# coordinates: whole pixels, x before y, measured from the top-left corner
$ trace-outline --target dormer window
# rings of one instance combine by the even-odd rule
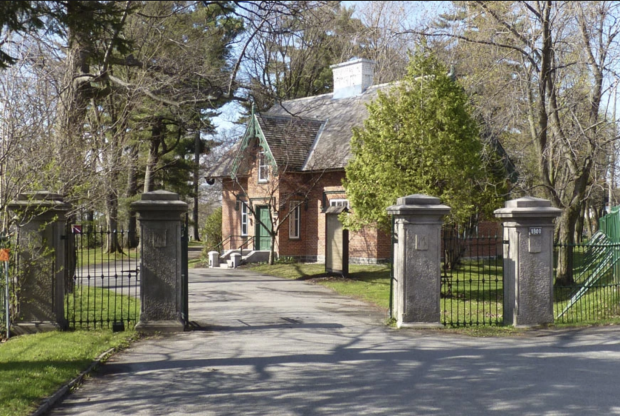
[[[333,199],[331,200],[330,201],[330,206],[333,207],[346,207],[348,210],[349,208],[349,201],[346,199]]]
[[[269,166],[267,162],[267,158],[264,150],[260,150],[259,154],[258,163],[258,179],[259,183],[264,183],[268,182],[269,178]]]

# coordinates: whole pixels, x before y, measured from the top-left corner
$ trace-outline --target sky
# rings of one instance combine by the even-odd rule
[[[406,11],[404,16],[400,16],[403,29],[406,27],[412,27],[419,23],[421,18],[425,20],[446,9],[446,2],[428,1],[426,2],[400,2],[402,9]],[[233,123],[239,117],[240,109],[239,103],[233,102],[221,107],[221,115],[217,117],[213,120],[219,134],[232,129],[239,129],[239,127]],[[354,17],[363,19],[364,17],[359,11],[364,9],[368,2],[356,1],[343,1],[342,3],[346,8],[355,7]]]

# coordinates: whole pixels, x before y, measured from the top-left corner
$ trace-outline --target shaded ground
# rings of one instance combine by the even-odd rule
[[[617,393],[620,370],[620,331],[615,327],[554,332],[538,331],[525,337],[505,338],[472,338],[435,332],[415,332],[399,331],[382,326],[383,314],[361,302],[338,296],[323,287],[302,282],[258,275],[247,271],[197,269],[190,272],[190,317],[206,330],[146,340],[111,359],[94,378],[69,397],[51,414],[58,415],[93,414],[307,415],[463,415],[476,414],[553,415],[620,414],[620,397]]]

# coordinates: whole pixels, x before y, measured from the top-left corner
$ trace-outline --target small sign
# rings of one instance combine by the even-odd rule
[[[428,244],[427,237],[424,235],[416,234],[415,237],[415,250],[418,251],[424,251],[428,250]]]
[[[72,234],[82,234],[82,226],[80,225],[73,225],[71,226]]]
[[[531,236],[535,236],[542,235],[542,227],[530,227],[529,230],[529,235]]]
[[[10,257],[10,250],[5,248],[6,249],[0,249],[0,261],[9,261]]]

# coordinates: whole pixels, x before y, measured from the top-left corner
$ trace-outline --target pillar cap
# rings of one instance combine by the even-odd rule
[[[64,198],[63,195],[47,191],[38,191],[34,192],[27,192],[19,194],[16,199],[7,204],[8,209],[12,211],[42,212],[51,211],[68,211],[71,209],[71,205],[64,202]]]
[[[438,205],[441,203],[439,198],[423,194],[413,194],[407,196],[401,197],[397,199],[396,205]]]
[[[439,198],[422,194],[412,194],[412,195],[401,197],[397,199],[396,204],[387,208],[388,214],[395,215],[447,215],[451,209],[449,206],[441,204]]]
[[[154,191],[148,192],[141,194],[141,201],[176,201],[180,200],[180,196],[176,193],[168,191],[162,190],[158,190]]]
[[[131,209],[138,212],[145,211],[173,211],[186,212],[188,208],[188,204],[180,199],[179,195],[173,192],[161,190],[149,192],[141,194],[141,200],[131,203]]]
[[[495,216],[499,218],[514,218],[518,217],[533,218],[554,218],[559,216],[562,214],[562,210],[558,208],[552,207],[551,202],[545,199],[528,196],[508,201],[505,203],[505,207],[494,211]]]

